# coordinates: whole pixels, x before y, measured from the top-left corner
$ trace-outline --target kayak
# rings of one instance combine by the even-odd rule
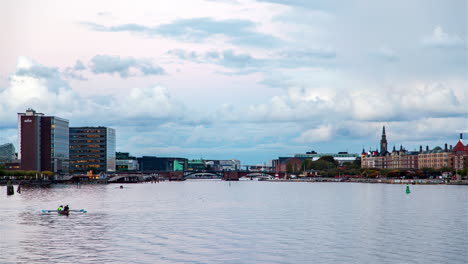
[[[65,215],[69,215],[70,212],[85,213],[87,213],[87,211],[83,209],[75,210],[71,210],[71,209],[67,211],[61,210],[63,211],[59,211],[55,209],[56,210],[42,210],[43,213],[50,213],[57,212],[58,214]]]
[[[68,216],[70,211],[66,210],[68,211],[63,210],[62,211],[58,211],[57,210],[58,214],[63,215],[67,215]]]

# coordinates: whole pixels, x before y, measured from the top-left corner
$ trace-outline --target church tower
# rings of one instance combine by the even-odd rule
[[[387,142],[385,130],[385,126],[383,126],[382,137],[380,143],[380,154],[382,155],[386,155],[388,153],[387,148]]]

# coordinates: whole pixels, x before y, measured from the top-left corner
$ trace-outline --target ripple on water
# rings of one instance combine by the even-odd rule
[[[22,193],[13,197],[0,196],[0,250],[0,263],[261,263],[465,263],[468,258],[468,193],[465,186],[413,186],[411,195],[404,194],[404,186],[389,185],[327,183],[280,183],[258,182],[188,181],[127,185],[123,190],[112,185],[57,186],[50,188],[24,188]],[[42,214],[40,210],[55,208],[58,203],[69,204],[72,208],[87,208],[88,214],[72,214],[68,217],[55,214]]]

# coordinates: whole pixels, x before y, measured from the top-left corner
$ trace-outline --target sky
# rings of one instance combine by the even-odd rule
[[[39,112],[68,119],[71,126],[108,126],[117,129],[117,150],[137,155],[214,159],[239,159],[244,164],[261,164],[275,158],[313,150],[323,153],[346,151],[353,153],[378,148],[382,128],[385,124],[389,148],[402,145],[410,150],[419,149],[419,145],[434,147],[445,143],[455,145],[461,132],[468,133],[468,93],[467,0],[402,0],[386,1],[364,0],[337,1],[325,0],[264,0],[78,1],[0,1],[0,144],[11,142],[17,147],[17,113],[32,108]]]

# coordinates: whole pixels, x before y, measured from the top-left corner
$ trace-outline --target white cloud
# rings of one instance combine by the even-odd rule
[[[296,142],[303,143],[319,142],[332,140],[331,139],[333,138],[334,130],[333,126],[328,124],[329,125],[323,125],[316,128],[307,130],[302,133],[299,137],[295,139]]]
[[[423,43],[429,46],[445,48],[457,47],[462,46],[467,44],[463,41],[462,38],[457,35],[454,34],[452,35],[444,31],[442,27],[439,25],[434,28],[434,29],[431,35],[423,38]]]
[[[77,119],[83,124],[85,120],[91,124],[118,123],[123,120],[127,119],[131,120],[137,117],[162,120],[181,118],[185,109],[183,104],[173,99],[166,88],[158,85],[140,88],[138,87],[130,89],[128,93],[115,95],[109,94],[105,99],[91,96],[82,96],[70,87],[68,83],[60,78],[60,73],[57,69],[44,66],[26,57],[19,57],[17,67],[17,71],[11,76],[9,86],[0,91],[0,118],[4,120],[11,126],[16,122],[16,112],[24,112],[26,108],[33,108],[48,115],[53,115],[68,118],[73,126]]]

